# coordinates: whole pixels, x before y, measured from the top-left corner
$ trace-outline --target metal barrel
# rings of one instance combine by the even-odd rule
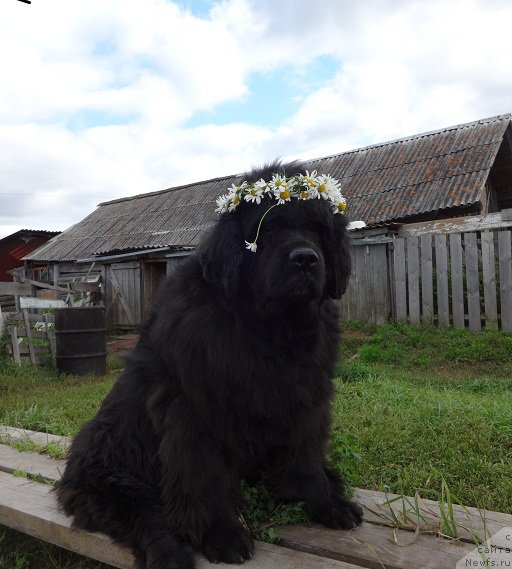
[[[106,374],[106,338],[105,307],[89,307],[87,308],[65,308],[56,310],[55,315],[56,359],[57,369],[63,373],[77,375],[95,374],[101,376]]]

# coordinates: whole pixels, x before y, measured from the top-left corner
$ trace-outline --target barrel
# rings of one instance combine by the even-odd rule
[[[55,315],[56,361],[58,372],[76,375],[82,375],[93,374],[101,376],[106,374],[106,340],[105,307],[89,307],[87,308],[65,308],[56,310]]]

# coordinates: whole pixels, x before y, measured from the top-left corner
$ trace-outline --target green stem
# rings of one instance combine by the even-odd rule
[[[276,204],[272,205],[262,216],[260,220],[258,225],[257,230],[256,236],[253,242],[254,243],[256,243],[259,236],[260,229],[263,221],[266,215],[275,207],[279,205],[277,202]]]

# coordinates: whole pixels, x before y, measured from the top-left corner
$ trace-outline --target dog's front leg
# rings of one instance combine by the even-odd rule
[[[325,461],[321,453],[305,444],[298,449],[289,450],[282,453],[283,460],[275,463],[271,475],[271,481],[274,493],[285,500],[303,501],[313,519],[330,528],[337,529],[352,529],[362,522],[363,513],[360,506],[347,498],[344,484],[338,473],[325,465]]]
[[[195,549],[200,549],[210,562],[240,563],[253,556],[253,542],[248,532],[239,522],[237,511],[237,482],[234,473],[230,471],[225,463],[221,448],[200,416],[196,414],[190,405],[176,401],[168,419],[160,448],[160,457],[162,465],[161,485],[169,524],[177,534],[192,544]]]

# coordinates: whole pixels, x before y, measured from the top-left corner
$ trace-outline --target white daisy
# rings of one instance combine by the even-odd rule
[[[250,243],[246,241],[245,240],[246,249],[250,250],[252,252],[256,253],[257,249],[257,245],[256,241]]]
[[[251,185],[248,185],[245,190],[245,194],[244,199],[249,202],[253,203],[260,204],[265,192],[267,186],[265,181],[261,179],[257,182]]]
[[[216,206],[217,206],[215,210],[217,213],[223,213],[227,211],[229,206],[230,200],[228,194],[223,194],[225,195],[219,196],[216,200]]]

